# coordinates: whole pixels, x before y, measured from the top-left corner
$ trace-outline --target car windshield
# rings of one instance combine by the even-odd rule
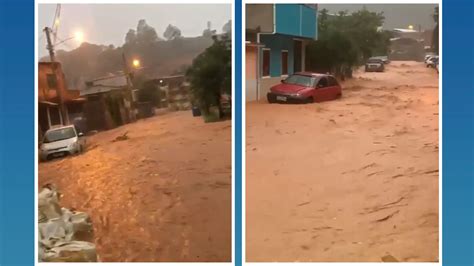
[[[291,84],[303,86],[308,87],[314,87],[315,81],[316,80],[314,77],[302,75],[292,75],[283,81],[286,84]]]
[[[49,143],[62,140],[71,138],[76,137],[76,134],[73,128],[71,127],[67,127],[69,128],[63,128],[55,130],[50,131],[46,133],[43,142],[45,143]]]
[[[369,63],[380,63],[383,61],[381,59],[375,58],[371,58],[373,59],[369,59],[368,62]]]

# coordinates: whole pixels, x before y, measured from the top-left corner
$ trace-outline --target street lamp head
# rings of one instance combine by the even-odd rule
[[[413,25],[409,25],[408,28],[408,29],[413,30],[414,26],[413,28]]]
[[[134,59],[132,62],[133,66],[136,68],[140,67],[140,61],[138,59]]]

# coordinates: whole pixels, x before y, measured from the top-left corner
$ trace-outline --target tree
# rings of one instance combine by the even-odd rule
[[[435,7],[435,9],[433,15],[433,19],[436,24],[433,30],[432,39],[433,48],[435,53],[438,54],[439,54],[439,7]]]
[[[324,8],[319,12],[318,23],[318,30],[320,37],[321,35],[321,33],[326,33],[328,29],[328,10]]]
[[[379,39],[381,38],[381,34],[378,28],[383,25],[384,18],[383,13],[379,13],[371,12],[365,9],[363,9],[358,11],[351,14],[351,16],[348,16],[348,23],[353,27],[349,27],[348,31],[349,37],[353,40],[357,50],[360,52],[360,56],[361,62],[365,62],[368,58],[372,56],[377,44]]]
[[[194,59],[191,67],[187,70],[186,75],[191,84],[191,89],[194,100],[199,106],[205,115],[209,115],[210,107],[215,106],[219,107],[219,114],[222,115],[222,109],[220,105],[220,101],[222,93],[230,94],[231,90],[231,51],[227,44],[228,40],[226,38],[219,40],[214,37],[214,44]]]
[[[181,30],[177,27],[170,24],[169,24],[166,29],[163,35],[167,40],[172,40],[177,39],[182,37],[181,34]]]
[[[307,46],[307,68],[317,72],[332,72],[337,76],[343,78],[347,68],[353,67],[357,61],[357,54],[350,39],[342,33],[336,31],[330,33],[325,39],[312,42]]]
[[[227,23],[223,25],[222,30],[222,32],[229,35],[230,33],[231,35],[232,28],[232,24],[231,20],[227,20],[229,21]]]
[[[125,39],[125,43],[128,44],[135,44],[137,40],[136,31],[132,29],[129,29],[129,30],[126,35]]]
[[[307,68],[316,71],[331,72],[343,78],[348,72],[350,75],[351,67],[364,63],[367,59],[375,54],[387,54],[390,43],[390,34],[380,30],[384,20],[383,13],[371,12],[364,8],[348,15],[347,11],[340,11],[335,15],[330,15],[326,9],[320,10],[319,15],[318,26],[319,40],[311,43],[307,46]]]
[[[137,42],[142,44],[145,43],[151,43],[159,41],[159,39],[155,29],[147,24],[145,20],[141,19],[138,23],[136,32]]]

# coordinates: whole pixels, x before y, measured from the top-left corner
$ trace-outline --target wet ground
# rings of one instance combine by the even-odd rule
[[[422,63],[408,62],[392,62],[387,68],[385,73],[356,73],[355,78],[343,84],[343,96],[340,100],[304,105],[268,104],[264,102],[247,103],[246,116],[246,253],[247,261],[381,261],[383,257],[389,255],[400,261],[437,261],[439,237],[439,199],[438,92],[438,76],[435,70],[426,68]]]
[[[98,255],[101,261],[123,262],[128,261],[168,261],[172,262],[189,261],[214,261],[223,262],[231,260],[231,121],[212,123],[204,123],[202,118],[192,117],[191,111],[170,113],[142,120],[88,137],[88,147],[86,152],[80,155],[39,164],[39,184],[54,183],[62,194],[61,206],[87,212],[91,217],[93,222]],[[126,134],[126,138],[116,141],[117,137]]]

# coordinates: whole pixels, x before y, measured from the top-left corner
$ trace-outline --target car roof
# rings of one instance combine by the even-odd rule
[[[52,126],[48,131],[47,129],[46,134],[47,132],[56,130],[61,129],[70,128],[74,128],[74,125],[68,125],[66,126],[62,125],[54,125],[56,126]]]
[[[293,74],[296,75],[300,75],[314,77],[323,77],[332,76],[332,75],[320,73],[312,72],[297,72]]]

